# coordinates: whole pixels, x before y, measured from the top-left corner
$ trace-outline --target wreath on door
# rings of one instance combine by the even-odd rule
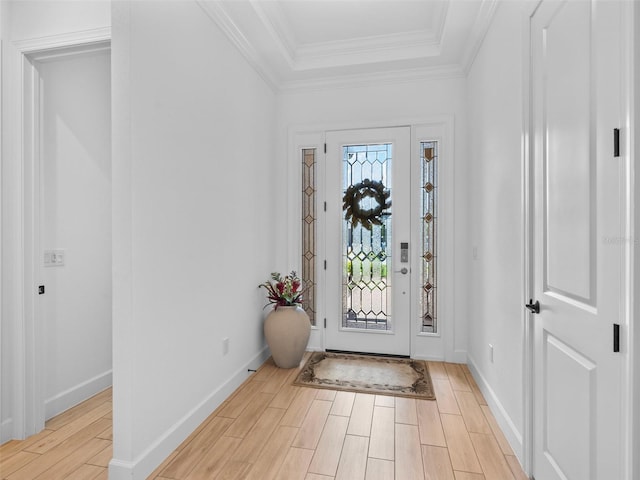
[[[345,220],[350,221],[354,229],[359,223],[364,228],[371,232],[373,225],[382,225],[382,216],[384,211],[391,207],[390,192],[384,186],[382,182],[367,179],[348,187],[343,197],[343,209],[345,212]],[[361,206],[361,201],[366,198],[372,198],[375,202],[375,206],[370,209],[363,209]]]

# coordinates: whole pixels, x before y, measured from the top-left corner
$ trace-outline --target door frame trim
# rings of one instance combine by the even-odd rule
[[[13,186],[6,195],[7,203],[15,205],[2,220],[3,243],[9,253],[5,258],[14,258],[11,265],[3,264],[3,273],[9,272],[2,286],[3,310],[3,320],[11,324],[13,349],[11,353],[12,389],[12,423],[7,432],[3,431],[1,437],[23,439],[44,429],[45,413],[43,382],[43,357],[39,354],[43,340],[38,325],[37,295],[34,282],[39,278],[36,251],[39,240],[40,181],[39,174],[40,113],[38,87],[38,74],[35,62],[54,59],[59,57],[109,49],[111,44],[111,27],[95,29],[16,41],[8,45],[13,54],[8,58],[9,66],[7,78],[9,97],[15,99],[7,108],[7,121],[17,126],[6,139],[6,150],[13,153],[10,160],[3,160],[3,167],[9,170],[9,178],[4,180]],[[13,284],[10,291],[8,284]]]
[[[401,301],[400,285],[406,284],[410,292],[414,287],[415,270],[410,275],[394,276],[392,272],[401,265],[387,265],[389,277],[393,279],[391,293],[392,316],[400,315],[404,308],[406,322],[396,322],[393,331],[361,331],[357,329],[345,328],[340,314],[333,316],[345,306],[338,307],[335,303],[343,295],[342,286],[342,274],[343,262],[338,245],[333,240],[324,244],[331,249],[325,249],[323,256],[327,261],[328,267],[324,270],[325,280],[320,286],[325,292],[325,308],[328,314],[327,328],[325,329],[324,344],[325,349],[410,356],[413,350],[412,335],[414,329],[411,323],[413,307],[413,295],[409,295],[409,301]],[[342,239],[343,227],[340,219],[342,210],[342,201],[334,196],[340,188],[343,178],[341,167],[343,162],[341,158],[343,145],[380,144],[393,144],[393,160],[390,166],[390,173],[394,182],[398,180],[402,171],[411,178],[415,158],[413,148],[414,139],[412,126],[401,125],[394,127],[336,130],[325,131],[327,151],[324,157],[324,170],[323,174],[325,181],[331,179],[331,184],[325,184],[324,194],[328,212],[335,212],[330,216],[324,215],[326,228],[316,233],[324,239],[338,237]],[[413,232],[410,228],[411,223],[397,221],[403,218],[410,222],[413,216],[413,196],[404,191],[407,210],[403,214],[392,218],[392,241],[390,245],[394,257],[399,254],[399,239],[410,242],[411,250],[415,249]],[[393,204],[402,204],[402,194],[392,196]],[[395,157],[404,153],[408,163],[404,164]],[[417,260],[410,253],[411,265]],[[396,345],[390,350],[382,350],[391,345]],[[327,197],[329,188],[332,193]]]
[[[622,151],[624,160],[625,213],[623,220],[625,228],[625,270],[623,279],[624,287],[624,311],[627,338],[623,340],[623,349],[626,353],[627,357],[623,374],[623,415],[630,420],[625,426],[627,431],[623,443],[626,475],[629,479],[638,477],[640,473],[640,458],[633,454],[640,448],[640,412],[638,408],[640,401],[640,335],[638,335],[640,318],[639,309],[640,282],[636,276],[640,271],[640,243],[637,236],[639,232],[637,220],[640,209],[636,200],[640,198],[640,190],[636,181],[638,170],[635,165],[637,159],[640,128],[640,92],[637,87],[640,74],[640,48],[636,47],[640,34],[640,6],[635,2],[625,2],[622,7],[623,11],[623,31],[622,116],[625,122],[621,126],[626,133],[623,137]]]
[[[446,198],[440,201],[440,208],[445,210],[443,217],[450,216],[440,230],[453,242],[455,231],[454,205],[456,192],[453,179],[455,168],[455,159],[454,116],[449,114],[417,118],[404,118],[387,121],[372,121],[328,122],[291,125],[288,130],[287,141],[286,166],[283,165],[286,175],[282,187],[286,196],[284,200],[288,206],[286,229],[287,233],[287,257],[279,260],[288,265],[288,270],[300,270],[301,238],[299,225],[300,209],[298,198],[301,190],[301,172],[299,152],[302,148],[315,148],[324,165],[324,149],[326,131],[384,128],[407,126],[411,127],[411,140],[413,144],[416,127],[425,126],[440,128],[442,132],[441,139],[441,152],[446,161],[441,167],[441,184],[446,181],[448,186]],[[450,250],[442,261],[451,269],[450,275],[440,279],[440,284],[446,283],[450,288],[441,288],[450,292],[449,296],[443,296],[440,305],[444,308],[449,321],[442,324],[441,336],[442,340],[442,354],[430,356],[416,350],[416,341],[423,342],[427,335],[419,335],[415,330],[415,322],[411,322],[411,358],[428,360],[442,360],[460,363],[465,363],[467,359],[467,349],[456,349],[455,334],[459,329],[456,320],[464,322],[464,314],[457,311],[453,297],[453,289],[456,279],[454,268],[454,253]],[[324,307],[324,287],[316,292],[317,305],[316,316],[318,325],[312,328],[308,350],[321,351],[325,349],[325,334],[322,322],[325,316]],[[317,283],[324,285],[325,277],[322,263],[324,259],[324,242],[322,236],[318,235],[316,248],[323,253],[316,256]],[[317,190],[320,196],[324,195],[324,175],[317,174]],[[323,232],[325,227],[323,215],[318,215],[317,232]],[[324,198],[317,197],[317,204],[322,205]],[[415,150],[411,144],[411,155]],[[438,271],[443,271],[442,265]]]
[[[542,0],[531,3],[522,18],[523,44],[522,58],[524,59],[522,77],[523,90],[521,153],[522,157],[521,177],[522,187],[521,212],[523,277],[522,288],[522,298],[527,299],[533,297],[534,277],[533,230],[535,198],[533,163],[533,146],[530,140],[532,133],[533,123],[531,118],[533,101],[531,84],[532,66],[532,40],[531,21]],[[523,379],[522,386],[523,390],[522,465],[524,471],[528,476],[533,477],[534,433],[534,399],[535,395],[534,384],[534,330],[533,319],[527,310],[523,308],[521,316],[523,323]]]

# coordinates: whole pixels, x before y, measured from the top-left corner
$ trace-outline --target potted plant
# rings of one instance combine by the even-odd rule
[[[293,368],[299,366],[307,346],[311,328],[309,317],[302,308],[302,290],[301,282],[295,271],[283,277],[280,273],[275,272],[271,274],[271,280],[259,285],[267,290],[268,305],[275,305],[265,319],[264,328],[265,336],[275,363],[279,368]]]

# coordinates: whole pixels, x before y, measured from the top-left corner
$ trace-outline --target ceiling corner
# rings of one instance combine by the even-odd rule
[[[280,81],[272,68],[267,64],[262,56],[254,48],[251,42],[247,39],[242,30],[236,23],[226,9],[223,0],[196,0],[197,4],[201,7],[205,14],[214,22],[254,69],[258,73],[274,92],[277,92],[280,86]]]
[[[499,4],[501,0],[482,0],[479,10],[469,36],[469,40],[461,60],[461,65],[465,73],[468,74],[488,32]]]
[[[302,89],[332,88],[363,84],[413,81],[429,78],[457,77],[467,75],[490,27],[500,0],[430,0],[417,3],[413,0],[371,0],[366,9],[361,8],[361,0],[343,0],[337,1],[311,0],[196,0],[204,11],[275,92]]]
[[[266,2],[259,0],[249,0],[249,2],[268,33],[276,45],[280,54],[291,68],[295,68],[295,59],[298,42],[292,29],[278,2]]]

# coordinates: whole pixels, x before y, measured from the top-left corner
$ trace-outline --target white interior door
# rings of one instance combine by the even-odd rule
[[[540,315],[534,315],[534,437],[534,477],[541,480],[622,479],[621,442],[623,428],[620,411],[622,354],[613,351],[613,329],[621,320],[622,227],[621,223],[622,187],[622,159],[614,157],[613,131],[620,126],[620,3],[593,1],[544,1],[532,18],[533,161],[535,165],[534,282],[535,299],[540,303]]]
[[[410,127],[327,132],[326,181],[327,212],[326,217],[326,305],[327,321],[325,343],[327,349],[401,355],[410,355],[411,261],[409,243],[411,239],[410,214]]]

